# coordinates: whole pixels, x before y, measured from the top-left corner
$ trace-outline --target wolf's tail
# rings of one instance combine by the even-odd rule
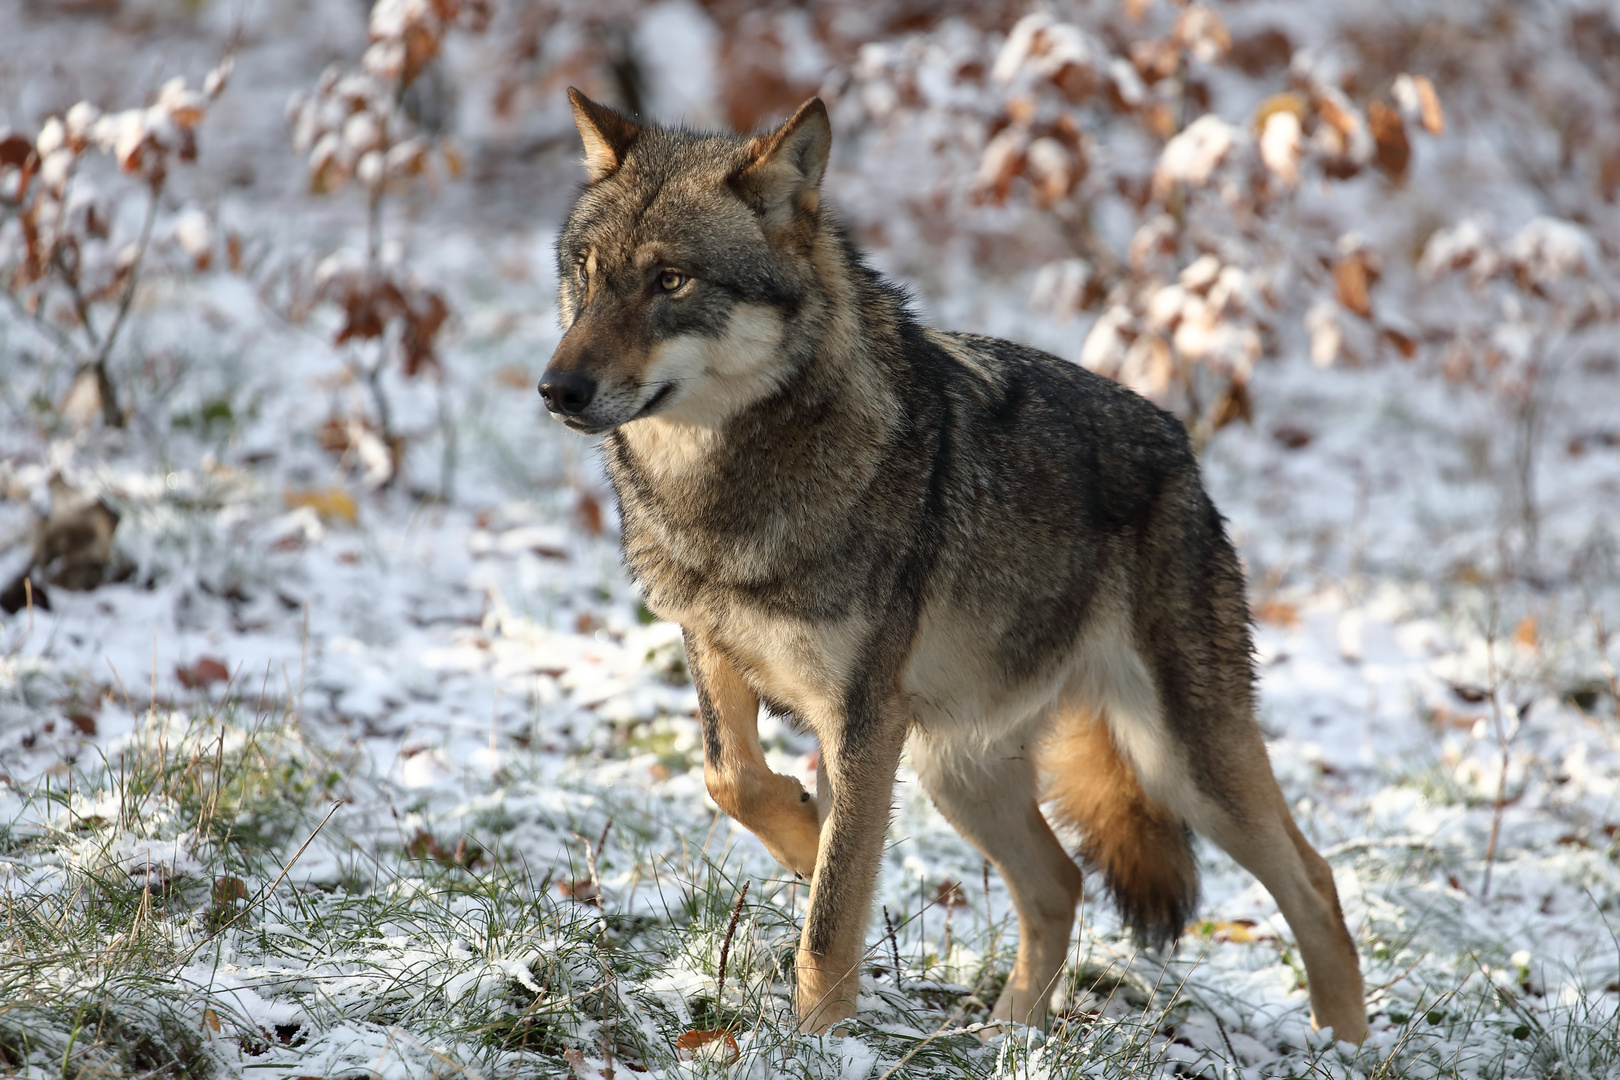
[[[1190,830],[1175,814],[1146,795],[1131,764],[1118,752],[1102,717],[1077,714],[1055,734],[1040,756],[1048,781],[1044,796],[1057,822],[1075,827],[1083,839],[1079,856],[1089,865],[1101,870],[1126,924],[1131,927],[1138,944],[1160,948],[1178,938],[1197,906],[1198,870],[1192,854]]]

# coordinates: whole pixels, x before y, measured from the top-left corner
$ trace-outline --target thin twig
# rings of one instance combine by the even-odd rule
[[[571,834],[585,849],[587,868],[591,881],[595,888],[594,899],[601,915],[606,916],[603,900],[603,889],[598,866],[598,858],[601,851],[605,846],[605,842],[614,820],[610,815],[595,846],[586,838],[575,832]]]
[[[1236,1052],[1220,1017],[1212,1012],[1218,1031],[1229,1054],[1229,1062],[1234,1066],[1239,1066],[1241,1061]]]
[[[1528,704],[1519,708],[1514,732],[1511,737],[1505,729],[1500,700],[1500,683],[1495,654],[1497,612],[1493,605],[1486,641],[1488,690],[1494,730],[1501,756],[1496,795],[1493,802],[1492,824],[1488,840],[1480,898],[1484,901],[1488,896],[1506,802],[1505,795],[1512,743],[1522,723]]]
[[[36,310],[30,310],[15,293],[8,289],[0,289],[0,296],[4,296],[20,316],[28,320],[36,329],[53,339],[59,348],[70,353],[78,353],[78,348],[69,336],[43,316]]]
[[[883,908],[883,914],[886,930],[886,936],[891,946],[893,965],[893,976],[895,988],[899,990],[901,986],[901,962],[897,939],[896,929],[891,920],[886,904]]]
[[[161,178],[152,182],[150,198],[127,281],[112,324],[108,329],[92,362],[102,399],[103,421],[110,426],[122,426],[122,416],[117,405],[116,394],[105,366],[129,314],[156,218],[165,181]]]
[[[91,317],[89,303],[80,286],[77,272],[70,269],[62,257],[62,249],[60,245],[53,247],[51,254],[51,261],[66,286],[77,316],[84,327],[92,350],[97,349],[102,341],[96,332]]]
[[[743,904],[752,881],[745,880],[734,903],[720,952],[717,981],[716,1002],[716,1013],[717,1017],[723,1001],[727,965],[730,948]]]
[[[1588,591],[1587,603],[1594,622],[1595,642],[1598,650],[1600,668],[1605,675],[1617,726],[1620,727],[1620,676],[1614,664],[1609,658],[1609,638],[1601,612],[1594,604]]]

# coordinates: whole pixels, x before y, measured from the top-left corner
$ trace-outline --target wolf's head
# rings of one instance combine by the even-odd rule
[[[813,252],[822,223],[818,193],[832,139],[827,113],[820,99],[811,99],[777,131],[752,138],[695,133],[641,125],[570,90],[577,124],[584,143],[588,182],[559,238],[560,310],[565,333],[538,387],[550,412],[574,430],[595,434],[655,414],[683,423],[712,426],[779,387],[792,370],[780,347],[784,331],[814,283]]]

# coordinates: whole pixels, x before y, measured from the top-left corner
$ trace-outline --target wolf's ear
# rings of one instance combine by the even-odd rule
[[[831,146],[831,129],[826,107],[818,96],[803,104],[790,119],[775,132],[754,138],[750,145],[750,160],[732,179],[733,187],[760,215],[766,228],[773,231],[788,226],[799,213],[813,213],[819,207],[819,187],[824,174]]]
[[[584,143],[585,163],[590,183],[596,183],[616,171],[623,162],[624,156],[641,132],[641,128],[628,118],[591,100],[571,86],[568,91],[578,129]]]

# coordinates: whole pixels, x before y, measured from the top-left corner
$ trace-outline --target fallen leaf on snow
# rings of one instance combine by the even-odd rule
[[[1206,920],[1192,925],[1189,930],[1198,936],[1221,942],[1250,944],[1263,940],[1262,935],[1255,933],[1256,921],[1247,919],[1237,920]]]
[[[342,520],[352,525],[358,524],[358,510],[353,498],[341,488],[324,488],[320,489],[287,489],[284,493],[284,501],[289,509],[310,508],[325,520]]]
[[[728,1065],[737,1061],[740,1056],[739,1046],[729,1029],[691,1029],[680,1036],[676,1043],[677,1055],[682,1060],[718,1060]]]
[[[176,677],[183,687],[191,690],[230,680],[230,672],[227,666],[219,659],[212,657],[202,657],[188,667],[178,665],[175,670]]]
[[[569,1048],[563,1052],[564,1059],[568,1062],[577,1080],[612,1080],[615,1071],[609,1066],[605,1066],[594,1074],[590,1071],[589,1064],[582,1051],[576,1048]]]

